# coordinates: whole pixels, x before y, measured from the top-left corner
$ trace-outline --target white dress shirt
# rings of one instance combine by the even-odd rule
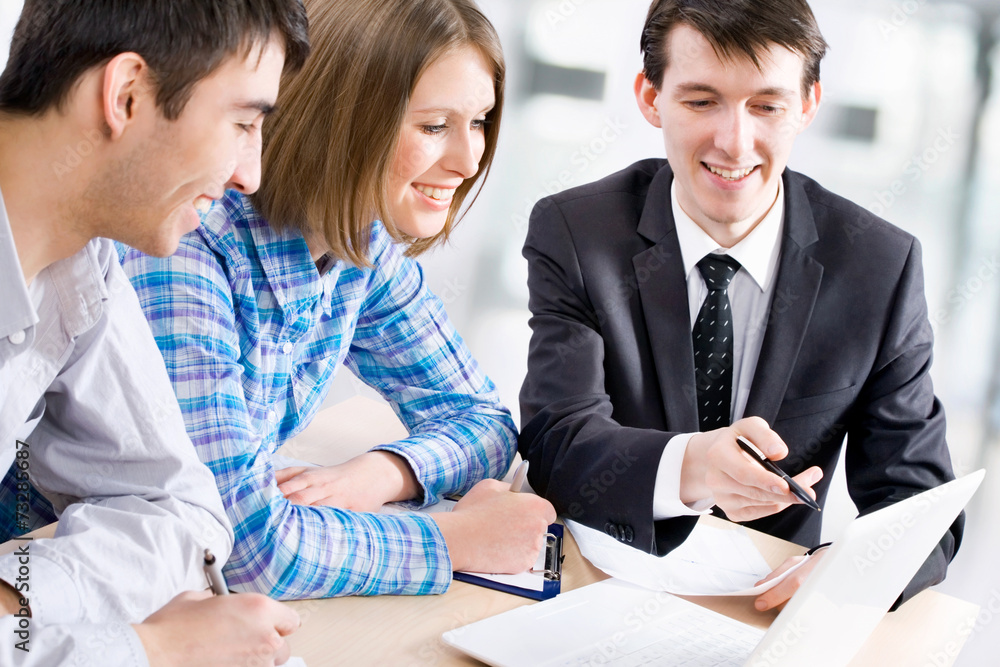
[[[773,294],[784,219],[783,187],[780,180],[775,203],[767,214],[745,238],[729,249],[722,248],[681,209],[676,197],[676,180],[671,187],[671,203],[687,281],[690,322],[694,323],[709,290],[696,264],[709,253],[728,254],[743,265],[727,288],[733,315],[734,338],[733,345],[733,394],[731,404],[731,421],[735,422],[743,416],[766,328],[768,308]],[[653,514],[655,520],[707,513],[714,504],[714,498],[704,499],[688,506],[680,501],[680,473],[688,442],[693,434],[683,434],[672,437],[662,454],[654,487]]]
[[[54,539],[19,542],[29,553],[0,556],[0,578],[21,591],[31,607],[28,653],[17,648],[21,618],[0,616],[0,665],[148,665],[141,643],[129,623],[140,622],[183,590],[206,588],[201,555],[207,547],[224,560],[232,550],[232,534],[211,472],[199,461],[189,439],[162,360],[132,288],[120,266],[112,242],[96,238],[75,255],[43,269],[28,287],[23,278],[3,200],[0,196],[0,475],[7,471],[22,440],[27,443],[26,469],[33,485],[51,501],[60,519]]]

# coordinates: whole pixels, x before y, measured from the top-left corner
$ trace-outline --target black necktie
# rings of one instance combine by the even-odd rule
[[[733,324],[729,298],[726,290],[741,266],[739,262],[727,255],[709,254],[697,264],[709,291],[699,313],[693,329],[693,346],[695,357],[695,370],[700,430],[704,432],[730,425],[733,367]]]

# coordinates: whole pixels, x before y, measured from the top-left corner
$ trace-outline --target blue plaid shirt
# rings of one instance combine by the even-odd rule
[[[425,516],[358,513],[331,507],[295,505],[284,499],[275,482],[272,453],[309,424],[322,402],[341,362],[390,401],[411,435],[405,439],[374,448],[394,452],[408,461],[423,491],[421,504],[433,504],[444,494],[463,493],[483,478],[503,476],[516,449],[516,432],[510,414],[451,324],[440,301],[426,288],[420,266],[395,245],[380,222],[373,223],[369,256],[375,268],[360,269],[338,261],[321,277],[299,232],[277,233],[257,214],[246,197],[232,190],[204,219],[200,228],[182,239],[177,254],[163,260],[129,250],[122,259],[161,350],[192,439],[200,457],[212,471],[235,532],[235,547],[224,572],[233,589],[262,592],[280,600],[351,595],[444,593],[451,581],[451,565],[443,537],[435,523]]]

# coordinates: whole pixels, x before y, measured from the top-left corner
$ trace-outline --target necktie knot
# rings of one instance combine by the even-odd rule
[[[698,262],[697,266],[704,279],[709,291],[725,290],[741,267],[740,263],[735,259],[727,255],[711,253],[707,255]]]

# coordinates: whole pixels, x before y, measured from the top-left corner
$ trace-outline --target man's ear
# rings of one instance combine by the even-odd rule
[[[660,118],[659,112],[655,104],[660,93],[646,77],[643,72],[639,72],[636,77],[634,85],[634,91],[637,103],[640,111],[646,120],[655,127],[662,128],[662,122]]]
[[[140,106],[155,105],[153,90],[149,67],[140,55],[128,52],[119,54],[105,66],[102,93],[103,110],[106,124],[110,131],[110,139],[117,139],[123,134],[127,126],[134,118]]]
[[[815,118],[820,106],[822,95],[822,84],[818,81],[813,84],[809,97],[802,99],[803,105],[802,121],[799,126],[798,132],[801,132],[809,126]]]

